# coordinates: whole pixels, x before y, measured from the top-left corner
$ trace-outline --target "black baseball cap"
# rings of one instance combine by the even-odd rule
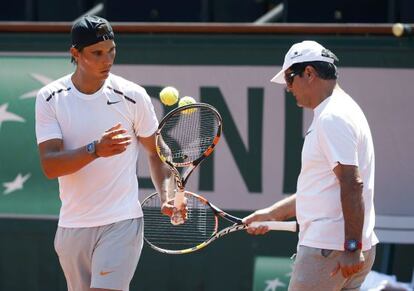
[[[79,49],[92,45],[96,43],[110,39],[114,39],[114,35],[112,27],[106,19],[96,16],[86,15],[73,24],[71,32],[72,42],[72,47]]]

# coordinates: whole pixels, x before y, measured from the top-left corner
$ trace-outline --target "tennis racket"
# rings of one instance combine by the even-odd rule
[[[180,209],[184,201],[184,189],[189,177],[196,167],[213,152],[214,148],[219,141],[222,131],[222,119],[219,113],[213,106],[203,103],[195,103],[176,108],[170,112],[162,119],[156,132],[156,142],[157,152],[161,160],[169,166],[174,175],[177,187],[174,200],[174,205],[176,209]],[[171,216],[171,223],[175,225],[185,223],[181,213],[178,211]],[[185,168],[181,174],[178,168]]]
[[[184,224],[173,226],[168,216],[163,215],[160,211],[160,198],[158,193],[154,193],[145,198],[142,203],[142,207],[145,219],[144,228],[144,239],[153,249],[162,253],[171,254],[184,254],[197,251],[205,247],[215,240],[229,233],[246,229],[248,226],[242,223],[242,219],[227,213],[215,206],[202,196],[186,191],[184,196],[187,200],[188,216]],[[268,221],[266,222],[254,222],[249,225],[253,227],[264,226],[268,226],[270,230],[288,231],[295,232],[298,230],[296,221]],[[219,220],[221,225],[226,221],[232,224],[227,227],[219,229]]]

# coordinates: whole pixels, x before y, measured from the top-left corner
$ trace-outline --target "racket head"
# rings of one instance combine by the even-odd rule
[[[159,194],[156,192],[145,198],[141,204],[144,215],[144,239],[150,247],[162,253],[173,254],[184,254],[199,250],[207,245],[210,238],[214,236],[218,230],[218,217],[205,198],[193,193],[186,191],[184,196],[187,200],[188,218],[184,224],[176,225],[172,225],[169,217],[161,213],[161,202]]]
[[[157,152],[161,160],[173,167],[178,167],[195,166],[212,153],[220,139],[222,131],[222,119],[218,111],[211,105],[204,103],[195,103],[176,108],[169,112],[160,122],[156,135],[156,144]]]

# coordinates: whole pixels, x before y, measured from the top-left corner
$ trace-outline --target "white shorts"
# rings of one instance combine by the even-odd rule
[[[55,238],[55,248],[67,282],[68,291],[88,291],[92,288],[98,288],[128,291],[130,282],[133,276],[137,266],[143,245],[143,218],[135,218],[97,227],[79,228],[66,228],[58,227]]]

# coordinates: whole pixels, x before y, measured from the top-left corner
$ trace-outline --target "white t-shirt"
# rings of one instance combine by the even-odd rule
[[[104,132],[120,122],[131,136],[149,137],[157,130],[158,122],[150,98],[144,88],[111,73],[102,87],[96,93],[88,95],[79,92],[72,83],[70,75],[65,76],[44,87],[38,92],[36,102],[36,135],[38,144],[51,139],[62,139],[65,151],[84,147],[89,143],[100,138]],[[136,163],[138,156],[138,140],[134,137],[126,151],[118,155],[106,158],[99,158],[74,173],[59,177],[60,198],[62,203],[59,220],[59,227],[91,227],[104,225],[127,219],[135,218],[143,216],[138,197],[138,182],[136,174]]]
[[[340,163],[346,165],[354,165],[358,167],[364,185],[363,190],[363,197],[365,205],[365,214],[362,238],[362,246],[364,251],[379,242],[374,232],[375,214],[373,202],[374,194],[374,174],[375,160],[373,142],[369,126],[363,112],[353,99],[337,86],[330,97],[326,99],[314,109],[314,116],[311,126],[306,134],[302,152],[302,168],[298,179],[296,203],[296,212],[299,225],[300,223],[299,245],[336,250],[344,250],[345,233],[344,226],[344,220],[340,196],[340,186],[333,169]]]

